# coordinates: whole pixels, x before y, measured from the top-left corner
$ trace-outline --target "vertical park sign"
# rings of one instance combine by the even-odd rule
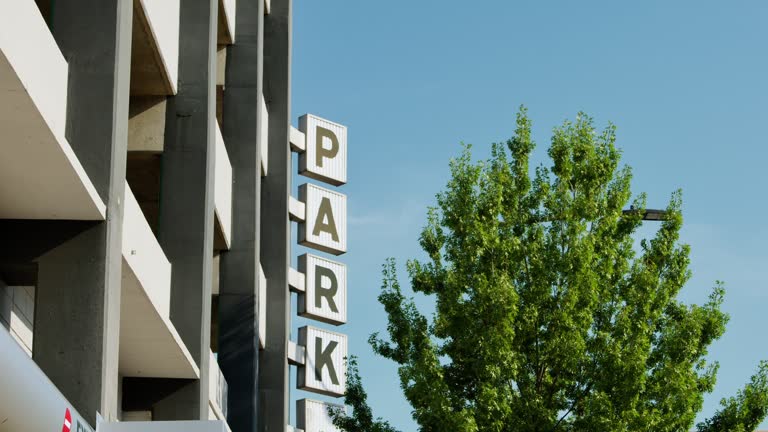
[[[291,130],[291,148],[299,153],[299,173],[324,184],[305,183],[299,186],[299,198],[290,202],[291,219],[298,222],[298,243],[321,253],[337,256],[347,252],[347,197],[333,188],[347,183],[347,127],[307,113],[299,119],[299,129]],[[338,326],[347,323],[347,269],[345,264],[321,255],[307,253],[298,257],[298,270],[292,271],[290,285],[298,294],[298,315],[327,325]],[[346,390],[346,378],[347,336],[319,326],[308,325],[300,328],[294,352],[288,356],[297,366],[297,387],[302,390],[333,397],[342,397]],[[307,432],[337,432],[327,412],[331,404],[309,399],[297,400],[297,427]]]

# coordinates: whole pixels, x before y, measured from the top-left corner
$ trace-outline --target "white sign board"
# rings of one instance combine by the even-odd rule
[[[298,225],[298,240],[300,244],[335,255],[341,255],[347,251],[347,216],[346,195],[311,184],[304,184],[299,187],[299,200],[305,203],[305,221]]]
[[[347,316],[347,276],[346,265],[310,254],[305,254],[298,257],[298,270],[305,275],[305,292],[298,294],[298,315],[335,325],[346,324]]]
[[[345,184],[347,180],[347,127],[310,114],[306,114],[299,119],[299,130],[305,134],[306,140],[306,150],[299,155],[299,171],[302,175],[337,186]]]
[[[127,421],[102,423],[96,432],[227,432],[230,430],[226,422],[219,420],[202,420],[198,421],[188,420],[182,421]]]
[[[297,376],[297,385],[299,389],[329,396],[339,397],[344,395],[346,388],[346,374],[347,336],[345,335],[310,326],[299,327],[299,345],[304,346],[306,350],[305,364],[298,367]]]
[[[341,430],[334,426],[331,418],[328,412],[329,408],[343,409],[343,405],[331,404],[308,399],[296,400],[296,415],[297,427],[305,432],[341,432]]]
[[[0,369],[0,432],[37,431],[92,432],[92,428],[84,418],[75,410],[73,405],[66,399],[29,355],[27,355],[4,327],[0,326],[0,350],[2,361]]]

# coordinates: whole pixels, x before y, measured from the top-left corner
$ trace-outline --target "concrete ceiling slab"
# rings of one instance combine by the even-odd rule
[[[236,4],[236,0],[219,0],[219,9],[218,16],[219,18],[217,40],[218,45],[229,45],[235,43],[235,24]]]
[[[131,377],[176,378],[199,378],[199,369],[175,328],[169,319],[161,314],[139,282],[135,274],[124,258],[123,265],[120,328],[120,348],[119,371],[122,376]]]
[[[173,95],[177,92],[179,35],[180,5],[179,0],[133,0],[133,20],[130,91],[132,95]]]
[[[43,18],[34,2],[4,2],[0,7],[0,123],[2,156],[0,160],[0,218],[18,219],[104,220],[106,208],[65,136],[68,77],[68,67]]]
[[[218,123],[217,121],[215,132],[215,153],[214,188],[214,204],[215,226],[214,248],[218,250],[230,249],[232,230],[232,204],[233,172],[231,164]]]
[[[131,190],[126,183],[123,228],[123,248],[119,370],[122,376],[131,377],[176,378],[199,378],[199,369],[170,319],[171,266],[163,252],[147,222]]]

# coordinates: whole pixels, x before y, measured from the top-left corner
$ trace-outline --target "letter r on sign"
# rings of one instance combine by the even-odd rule
[[[347,269],[344,264],[311,254],[302,254],[298,259],[298,272],[305,274],[305,291],[298,294],[298,315],[304,317],[335,325],[345,324],[347,320]]]

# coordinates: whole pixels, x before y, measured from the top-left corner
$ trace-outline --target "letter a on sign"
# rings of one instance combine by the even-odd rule
[[[309,254],[305,254],[298,257],[298,270],[305,275],[305,292],[299,293],[298,304],[298,315],[335,325],[345,324],[347,320],[347,272],[344,264]]]
[[[299,367],[297,373],[297,388],[330,396],[341,397],[346,391],[346,364],[344,359],[347,355],[347,336],[337,333],[309,326],[299,328],[299,344],[305,347],[306,351],[305,364]]]
[[[304,184],[299,187],[299,199],[306,204],[306,212],[305,221],[298,226],[298,240],[300,244],[336,255],[344,254],[347,248],[346,203],[346,195],[311,184]]]
[[[299,171],[302,175],[337,186],[345,184],[347,180],[347,128],[341,125],[307,113],[299,119],[299,128],[306,136],[306,151],[299,156]]]

